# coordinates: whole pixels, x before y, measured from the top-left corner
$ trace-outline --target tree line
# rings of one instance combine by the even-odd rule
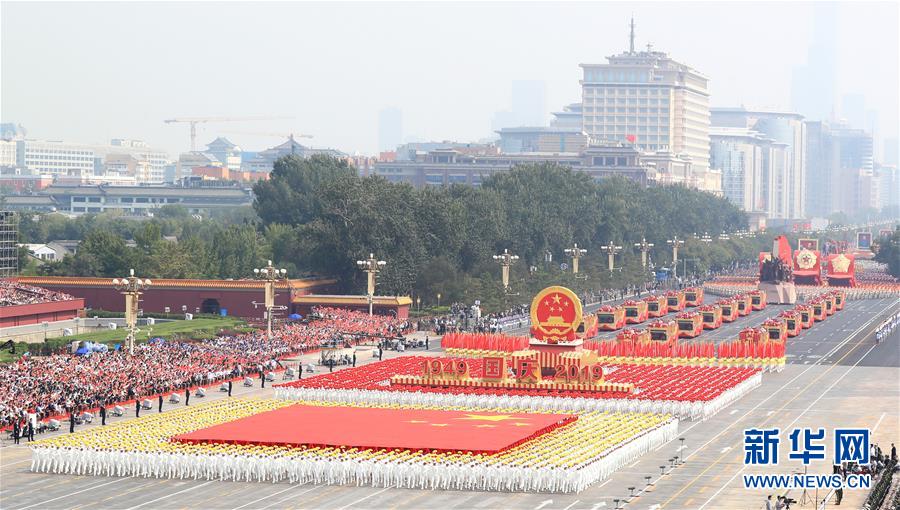
[[[23,214],[20,219],[20,242],[45,242],[57,239],[81,239],[77,254],[32,270],[46,274],[117,277],[133,267],[139,275],[154,278],[247,278],[269,258],[295,278],[313,274],[337,277],[342,292],[364,293],[366,276],[355,265],[371,253],[387,263],[378,279],[378,293],[408,295],[421,298],[425,306],[434,305],[440,293],[442,303],[480,299],[491,309],[515,299],[525,303],[536,289],[549,284],[565,284],[578,289],[618,288],[650,279],[633,244],[644,238],[655,245],[649,256],[657,269],[671,265],[671,249],[665,242],[673,236],[688,240],[680,252],[679,273],[725,268],[737,261],[755,260],[757,252],[770,249],[771,238],[746,238],[704,243],[690,236],[746,229],[746,215],[722,197],[680,186],[642,187],[624,177],[595,181],[587,175],[556,164],[521,165],[489,177],[478,187],[455,185],[419,189],[377,177],[360,177],[352,166],[336,158],[287,156],[276,162],[270,179],[254,185],[254,206],[202,219],[175,205],[159,208],[151,219],[130,219],[110,213],[69,218],[56,214]],[[512,291],[522,298],[510,298],[500,286],[499,266],[491,257],[505,249],[521,257],[512,269]],[[563,251],[575,243],[589,251],[581,261],[582,276],[577,278],[559,267],[568,260]],[[624,248],[616,257],[617,272],[609,273],[600,247],[610,242]]]

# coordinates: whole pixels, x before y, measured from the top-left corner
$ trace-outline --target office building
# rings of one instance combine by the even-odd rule
[[[838,10],[839,6],[837,2],[814,2],[813,7],[813,40],[808,50],[806,63],[794,68],[792,78],[791,109],[814,121],[824,121],[833,117],[836,112],[835,104],[837,75],[836,64],[838,33]]]
[[[17,165],[17,142],[12,140],[0,140],[0,167],[12,167]]]
[[[728,107],[726,108],[711,108],[711,120],[713,133],[717,132],[717,128],[737,129],[756,133],[760,139],[769,139],[771,143],[769,148],[775,152],[768,154],[769,164],[762,168],[764,178],[760,185],[767,190],[763,195],[769,197],[764,204],[757,203],[757,207],[762,207],[770,219],[798,219],[806,217],[806,185],[807,173],[806,126],[801,115],[792,112],[752,109],[741,107]],[[724,169],[711,162],[711,167],[723,170],[723,182],[729,180]],[[716,149],[711,147],[711,158]]]
[[[379,151],[388,151],[393,150],[402,143],[403,134],[402,125],[402,112],[399,108],[393,107],[388,107],[379,111],[378,116],[378,147]]]
[[[651,152],[666,150],[691,157],[693,173],[705,173],[709,168],[709,130],[710,124],[708,78],[686,65],[673,60],[666,53],[652,50],[649,44],[646,51],[635,51],[634,46],[634,34],[632,23],[631,46],[628,51],[608,57],[606,64],[580,64],[583,70],[582,89],[583,131],[594,138],[632,143],[642,151]]]
[[[617,175],[629,178],[642,185],[652,184],[656,177],[654,168],[643,161],[641,152],[629,144],[609,142],[587,147],[578,152],[566,153],[533,152],[529,153],[501,154],[494,150],[467,150],[456,148],[440,148],[425,152],[417,152],[414,159],[374,163],[374,174],[395,182],[405,182],[417,187],[459,184],[478,186],[483,180],[496,173],[507,171],[515,165],[535,163],[552,163],[570,167],[576,171],[584,172],[596,179]]]
[[[724,195],[735,205],[748,212],[762,212],[770,219],[786,217],[782,209],[785,172],[785,167],[788,161],[786,144],[780,143],[756,131],[739,127],[713,127],[711,131],[711,148],[710,163],[712,167],[722,171],[722,184]]]
[[[496,112],[492,120],[492,130],[497,131],[503,128],[529,126],[540,126],[546,124],[546,85],[543,81],[533,80],[514,80],[511,86],[511,109]]]
[[[251,189],[245,187],[229,186],[204,187],[158,186],[62,185],[57,183],[36,194],[12,196],[8,197],[6,208],[17,210],[34,210],[55,211],[74,214],[99,213],[110,211],[120,211],[126,215],[141,216],[150,216],[157,209],[166,205],[179,205],[185,207],[191,213],[202,214],[214,209],[228,208],[251,205],[252,201]]]
[[[59,176],[81,177],[83,175],[93,175],[95,171],[95,158],[96,154],[93,148],[88,146],[65,143],[58,141],[16,140],[16,165],[25,169],[32,173]]]
[[[807,191],[808,210],[810,216],[825,217],[836,212],[843,212],[851,216],[871,206],[873,200],[874,174],[873,147],[872,136],[863,130],[853,128],[841,123],[829,124],[825,122],[816,121],[807,123],[807,162],[808,168]]]
[[[504,128],[497,131],[500,136],[499,145],[500,151],[505,154],[522,153],[576,153],[581,151],[589,145],[589,137],[581,132],[581,128],[564,128],[552,127],[518,127]]]

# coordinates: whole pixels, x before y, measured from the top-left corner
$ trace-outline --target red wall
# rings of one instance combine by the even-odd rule
[[[182,305],[187,305],[187,313],[196,313],[196,308],[200,308],[205,299],[217,299],[220,307],[226,309],[228,315],[249,318],[262,318],[264,314],[264,307],[253,308],[252,301],[263,302],[264,296],[261,289],[239,289],[235,290],[205,289],[151,288],[141,296],[141,309],[145,312],[164,313],[166,307],[170,307],[170,313],[182,313]],[[124,312],[124,297],[112,287],[93,287],[41,284],[41,287],[70,294],[83,299],[87,307],[109,311]],[[290,313],[290,293],[286,290],[277,292],[276,304],[289,307],[286,313]]]
[[[75,318],[85,306],[85,302],[82,298],[68,301],[61,301],[0,307],[0,328],[36,324],[43,322],[52,322],[71,319]]]

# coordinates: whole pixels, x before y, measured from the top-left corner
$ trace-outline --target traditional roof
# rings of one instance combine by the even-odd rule
[[[263,289],[266,281],[253,279],[239,280],[173,279],[151,279],[152,284],[150,289],[170,288],[199,288],[227,290]],[[46,277],[40,276],[30,277],[24,276],[18,278],[18,281],[31,285],[73,286],[82,287],[113,287],[112,278],[74,277]],[[334,284],[337,280],[322,278],[307,278],[305,279],[292,279],[276,282],[276,288],[295,290],[313,288]]]
[[[295,304],[324,305],[368,305],[368,298],[364,295],[324,295],[309,294],[305,295],[292,297],[291,302]],[[373,296],[372,304],[384,306],[408,306],[412,304],[412,299],[408,296]]]

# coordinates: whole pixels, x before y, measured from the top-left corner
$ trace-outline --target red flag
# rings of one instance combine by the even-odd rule
[[[631,143],[635,143],[636,139],[636,136],[633,134],[629,134],[625,137],[627,141]]]

